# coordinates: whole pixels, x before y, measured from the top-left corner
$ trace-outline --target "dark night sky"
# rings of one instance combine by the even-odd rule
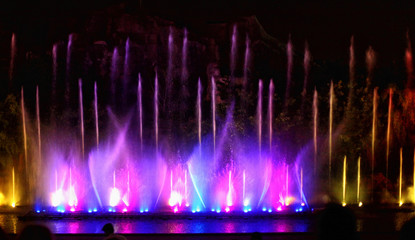
[[[76,32],[79,25],[76,19],[83,19],[92,13],[123,2],[132,13],[141,12],[151,15],[157,15],[193,29],[210,22],[234,21],[243,16],[256,15],[267,32],[281,41],[286,42],[290,33],[296,49],[303,49],[305,39],[309,42],[311,52],[314,59],[337,61],[347,61],[350,36],[355,35],[357,62],[364,63],[364,53],[368,46],[372,45],[378,55],[379,63],[402,60],[406,43],[405,35],[408,29],[411,37],[415,29],[415,1],[402,2],[377,0],[365,1],[292,1],[284,0],[252,1],[246,0],[236,1],[232,0],[228,1],[214,0],[209,1],[171,0],[134,1],[130,0],[99,0],[27,1],[19,0],[15,1],[2,1],[4,6],[0,8],[2,36],[1,44],[9,42],[11,32],[18,32],[35,46],[45,44],[49,45],[58,40],[65,40],[69,32]],[[60,21],[64,27],[55,34],[47,33],[51,25],[59,26]],[[5,52],[9,51],[2,46]]]

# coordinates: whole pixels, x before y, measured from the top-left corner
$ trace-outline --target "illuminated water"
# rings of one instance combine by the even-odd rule
[[[30,221],[26,222],[20,221],[15,214],[10,214],[4,213],[0,215],[0,225],[7,233],[18,233],[26,224],[33,223],[38,223],[46,225],[55,233],[101,233],[102,226],[110,221],[114,224],[116,232],[123,233],[226,233],[230,233],[271,232],[316,232],[316,228],[317,216],[302,216],[290,217],[268,218],[229,218],[225,216],[208,218],[200,218],[196,217],[179,219],[155,218],[131,219],[108,219],[46,220],[39,222]],[[398,231],[404,222],[415,216],[415,213],[395,212],[379,212],[375,213],[357,213],[357,230],[360,232],[371,232],[386,233]]]

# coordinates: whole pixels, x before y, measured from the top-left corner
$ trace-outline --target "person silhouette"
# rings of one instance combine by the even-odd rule
[[[40,225],[29,225],[25,227],[19,235],[17,239],[20,240],[53,240],[53,236],[51,232],[47,227]]]
[[[411,239],[411,240],[415,239],[415,217],[404,223],[404,224],[400,230],[399,239],[402,240],[407,240]]]
[[[357,232],[357,228],[356,219],[354,214],[348,207],[344,207],[338,204],[332,204],[328,204],[321,214],[319,220],[318,239],[323,240],[330,240],[334,239],[343,240],[355,240],[359,239]]]
[[[8,239],[6,233],[5,232],[1,227],[0,225],[0,240],[7,240]]]
[[[124,236],[115,234],[114,231],[114,227],[112,223],[108,223],[103,226],[102,230],[104,233],[106,237],[105,236],[104,240],[127,240]]]

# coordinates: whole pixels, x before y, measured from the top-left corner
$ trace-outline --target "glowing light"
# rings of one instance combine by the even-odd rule
[[[141,213],[143,213],[145,211],[141,209],[140,212]]]
[[[124,208],[122,211],[125,213],[126,211],[127,213],[127,208]]]
[[[146,207],[145,212],[148,212],[150,210],[147,208]]]
[[[343,206],[347,205],[346,204],[345,202],[346,200],[346,169],[347,171],[346,167],[347,161],[346,155],[344,158],[343,171]]]
[[[248,209],[244,209],[244,212],[247,213],[248,211]]]
[[[174,213],[177,213],[178,212],[178,208],[177,205],[174,209]]]
[[[249,205],[250,201],[246,199],[246,201],[245,199],[243,204],[245,208],[246,207]]]
[[[222,211],[219,209],[217,209],[216,212],[219,213]]]
[[[179,205],[183,204],[182,203],[183,198],[181,194],[175,191],[172,191],[171,194],[168,204],[172,207],[178,204]]]
[[[229,186],[228,186],[229,188],[226,200],[227,200],[227,205],[228,207],[233,205],[232,194],[233,189],[232,186],[232,181],[231,183],[232,178],[231,171],[229,171]]]
[[[12,172],[12,182],[13,186],[12,187],[12,203],[11,205],[14,209],[16,205],[15,200],[15,170],[13,165]]]
[[[88,209],[88,213],[92,213],[92,210],[90,209]]]
[[[70,186],[69,193],[68,205],[72,207],[75,206],[77,206],[78,202],[74,187],[75,186]]]
[[[196,211],[199,212],[200,212],[200,208],[197,208]]]
[[[284,201],[284,205],[287,206],[289,206],[294,199],[293,197],[286,197]]]
[[[97,208],[95,208],[94,207],[93,212],[97,212]]]
[[[302,201],[301,206],[305,206],[305,203],[303,202]]]
[[[195,213],[197,211],[193,210],[192,209],[192,213]]]
[[[225,212],[229,212],[230,210],[229,206],[228,208],[227,206],[225,209]]]
[[[361,202],[359,202],[358,206],[361,207],[362,207],[363,203]]]
[[[268,209],[268,212],[271,213],[272,211],[272,209]],[[278,210],[278,209],[277,208],[277,210]]]
[[[282,211],[282,207],[280,206],[278,206],[277,209],[277,211]],[[270,210],[272,211],[271,208]]]
[[[361,202],[360,201],[360,182],[361,168],[360,164],[361,160],[361,158],[359,155],[358,161],[358,165],[357,180],[357,202],[359,202],[359,206]]]
[[[268,210],[264,207],[263,209],[262,207],[262,211],[266,212],[264,211]]]
[[[119,190],[115,187],[111,189],[110,198],[109,206],[114,207],[118,205],[121,199],[121,195]]]
[[[56,192],[52,193],[51,200],[52,206],[55,207],[59,206],[64,201],[64,197],[62,189],[58,189]]]
[[[75,211],[75,208],[73,207],[71,207],[70,211],[73,212]]]
[[[127,207],[129,206],[129,192],[128,192],[123,196],[122,200]]]
[[[399,206],[402,206],[403,203],[402,198],[402,164],[403,160],[402,153],[402,148],[400,148],[400,166],[399,183]]]
[[[346,206],[346,202],[342,202],[342,205],[343,207]]]

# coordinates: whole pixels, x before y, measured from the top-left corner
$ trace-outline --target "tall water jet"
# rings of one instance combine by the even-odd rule
[[[368,49],[366,52],[366,62],[368,73],[367,79],[367,83],[366,83],[368,87],[371,86],[372,81],[373,77],[374,67],[375,67],[376,57],[375,53],[372,47],[370,45]]]
[[[304,106],[305,99],[307,92],[307,88],[309,76],[310,67],[311,55],[309,49],[308,43],[306,40],[305,44],[304,57],[303,61],[304,71],[304,78],[302,94],[302,105]]]
[[[250,62],[250,54],[251,56],[250,49],[250,45],[251,43],[248,34],[246,34],[245,49],[244,67],[244,71],[243,86],[244,91],[246,94],[248,80],[249,76],[248,77],[249,72]]]
[[[313,133],[314,151],[314,176],[316,176],[317,172],[317,156],[318,146],[317,139],[318,115],[318,94],[316,88],[314,89],[313,104]]]
[[[24,91],[22,86],[21,91],[21,109],[22,117],[23,135],[23,143],[24,151],[25,169],[27,175],[29,169],[28,166],[28,155],[27,140],[27,136],[26,121],[24,99]]]
[[[129,78],[129,70],[130,46],[130,40],[128,37],[125,44],[125,53],[124,62],[123,79],[124,79],[123,84],[123,97],[122,97],[124,104],[125,102],[127,97]]]
[[[211,91],[212,117],[212,126],[213,144],[213,155],[215,159],[216,140],[216,85],[214,77],[211,77]]]
[[[303,184],[303,169],[301,166],[300,171],[300,193],[301,205],[304,206],[304,199]]]
[[[36,88],[36,110],[37,122],[37,126],[38,144],[38,153],[39,169],[41,169],[42,161],[42,155],[41,148],[42,150],[41,143],[41,136],[40,119],[40,115],[39,98],[39,89],[37,85]]]
[[[15,168],[13,165],[12,170],[12,199],[11,206],[14,208],[16,205],[16,194],[15,187],[16,189],[15,178]]]
[[[273,104],[274,86],[272,78],[270,81],[269,87],[268,106],[268,124],[269,130],[268,128],[269,134],[269,153],[271,156],[272,151],[272,147],[273,129]]]
[[[257,122],[258,140],[258,147],[259,155],[261,158],[262,140],[262,99],[263,83],[261,79],[260,78],[258,85],[258,91],[257,114]]]
[[[53,74],[52,79],[52,102],[54,103],[56,100],[56,87],[57,83],[58,65],[58,49],[59,45],[60,44],[56,43],[54,45],[53,43],[52,54],[52,60],[53,64],[52,69]]]
[[[98,110],[98,103],[97,88],[97,84],[95,80],[94,85],[94,106],[95,118],[95,122],[96,140],[96,146],[98,150],[99,144],[99,127]]]
[[[201,106],[202,98],[201,100],[202,91],[202,87],[200,77],[198,80],[198,84],[197,101],[197,112],[198,130],[198,134],[199,152],[199,156],[201,156],[202,148],[202,111]]]
[[[165,99],[163,106],[165,110],[167,117],[167,134],[168,138],[172,140],[173,120],[173,115],[172,117],[173,109],[172,103],[174,102],[172,99],[173,84],[174,64],[174,45],[173,28],[171,25],[169,29],[168,42],[168,63],[166,76],[165,81],[166,96]]]
[[[391,130],[391,123],[392,107],[392,103],[393,91],[391,87],[389,90],[389,96],[388,115],[387,131],[386,142],[386,179],[388,179],[388,171],[389,163],[388,165],[389,159],[390,140]]]
[[[415,149],[414,147],[414,151],[413,166],[413,200],[415,204]]]
[[[182,83],[182,87],[185,88],[186,86],[186,81],[188,78],[188,71],[187,67],[188,51],[188,32],[186,28],[184,30],[183,42],[182,53],[181,79]],[[183,89],[184,92],[187,92],[187,89]]]
[[[346,176],[347,164],[346,166],[347,162],[347,158],[345,155],[343,165],[343,185],[342,183],[343,188],[342,201],[342,205],[345,206],[346,204],[346,178],[347,174]]]
[[[248,203],[245,197],[246,195],[246,171],[244,168],[243,173],[243,198],[242,198],[244,202],[244,206],[247,206],[248,204]]]
[[[155,137],[156,155],[158,151],[159,132],[159,127],[158,123],[159,119],[159,115],[158,96],[158,76],[156,71],[155,80],[153,81],[155,81],[154,100],[154,115],[155,133]]]
[[[308,48],[308,43],[306,40],[304,48],[304,58],[303,62],[304,68],[304,77],[303,90],[301,93],[302,98],[301,103],[301,113],[304,114],[305,102],[306,102],[307,90],[308,80],[310,72],[310,66],[311,56],[310,51]]]
[[[413,71],[414,73],[413,66],[412,51],[410,38],[409,37],[409,32],[406,33],[407,43],[407,47],[405,53],[405,61],[407,73],[407,87],[409,88],[413,88],[414,83],[413,82],[414,76]]]
[[[82,79],[80,79],[78,80],[79,92],[79,107],[80,121],[81,139],[81,149],[82,159],[84,159],[85,153],[85,142],[84,137],[85,133],[84,126],[84,121],[83,102],[83,98],[82,83]]]
[[[402,194],[402,167],[403,159],[402,152],[402,148],[400,148],[400,164],[399,181],[399,206],[402,206],[403,205]]]
[[[180,94],[181,96],[179,102],[180,100],[180,123],[182,127],[183,125],[186,120],[187,104],[189,95],[188,86],[188,79],[189,75],[188,68],[188,32],[186,28],[184,29],[183,38],[182,54],[181,63],[181,79],[180,77],[181,85]]]
[[[70,86],[70,80],[71,64],[72,46],[74,34],[69,34],[67,46],[66,61],[66,70],[65,89],[65,99],[67,103],[69,102]]]
[[[284,164],[286,165],[285,178],[285,205],[288,206],[289,204],[289,168],[288,164]]]
[[[234,80],[236,67],[236,62],[238,58],[237,49],[237,25],[235,24],[234,23],[233,28],[231,43],[231,47],[230,64],[230,70],[231,86],[233,86],[235,79]]]
[[[139,118],[139,127],[140,145],[140,152],[142,156],[143,146],[143,117],[142,98],[142,83],[141,74],[139,74],[138,77],[138,88],[137,93],[138,91],[137,98]]]
[[[357,177],[357,202],[360,208],[361,205],[362,207],[362,203],[360,199],[360,184],[361,180],[360,182],[361,176],[361,158],[359,155],[357,166],[358,166]]]
[[[288,106],[290,95],[291,84],[293,67],[293,48],[291,40],[291,36],[289,36],[289,40],[288,40],[286,52],[287,56],[287,81],[286,85],[285,102],[285,108],[289,107]]]
[[[333,81],[331,81],[330,89],[329,104],[330,105],[329,112],[329,188],[331,185],[331,177],[332,159],[332,139],[333,121],[333,106],[334,94],[334,90]]]
[[[376,87],[373,91],[373,102],[372,121],[372,139],[371,164],[371,180],[372,192],[372,196],[373,198],[374,184],[374,176],[375,156],[375,146],[376,132],[376,128],[377,108],[377,89]]]
[[[119,55],[118,48],[116,47],[114,47],[112,56],[110,73],[111,81],[110,85],[111,89],[112,102],[113,104],[115,103],[116,89],[116,83],[118,76],[118,67]]]
[[[11,80],[12,82],[15,66],[15,61],[17,53],[16,38],[16,37],[15,33],[12,34],[11,43],[11,53],[10,58],[9,75],[9,84],[11,87]]]
[[[227,202],[227,207],[229,207],[233,206],[233,194],[232,177],[232,171],[229,171],[228,189],[228,192],[226,200]],[[227,211],[229,211],[228,209]]]
[[[349,88],[348,101],[347,103],[346,116],[348,120],[350,120],[352,112],[353,101],[355,84],[355,62],[354,43],[354,36],[352,36],[350,41],[349,54]]]

